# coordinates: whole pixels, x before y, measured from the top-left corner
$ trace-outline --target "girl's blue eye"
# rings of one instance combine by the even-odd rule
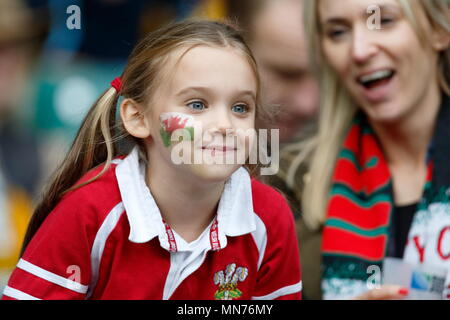
[[[242,114],[248,112],[248,107],[246,105],[240,104],[241,105],[236,105],[232,107],[233,112],[240,113]]]
[[[194,110],[200,111],[205,109],[205,104],[203,102],[199,101],[196,101],[192,102],[186,105],[189,107]]]

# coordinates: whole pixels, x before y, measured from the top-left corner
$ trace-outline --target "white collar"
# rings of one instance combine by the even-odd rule
[[[120,162],[116,168],[116,174],[123,204],[125,208],[130,226],[130,231],[129,240],[136,243],[144,243],[149,241],[158,236],[162,247],[169,250],[169,243],[165,227],[160,211],[150,191],[145,182],[145,165],[139,158],[139,152],[138,147],[134,147],[131,153]],[[220,246],[223,248],[227,245],[227,240],[226,236],[238,236],[256,231],[255,215],[253,209],[251,182],[249,174],[245,169],[241,167],[226,181],[224,188],[218,207],[218,216],[217,214]]]

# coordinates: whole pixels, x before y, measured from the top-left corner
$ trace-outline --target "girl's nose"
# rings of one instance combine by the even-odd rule
[[[234,129],[232,120],[230,112],[225,107],[223,108],[219,108],[218,112],[214,115],[214,119],[212,119],[214,123],[214,127],[216,131],[224,135],[228,134]]]

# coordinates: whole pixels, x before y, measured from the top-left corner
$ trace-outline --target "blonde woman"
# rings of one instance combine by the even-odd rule
[[[369,266],[382,267],[383,260],[388,256],[399,257],[412,264],[423,264],[450,269],[450,172],[448,164],[450,159],[450,48],[450,4],[448,0],[342,0],[306,0],[305,5],[306,26],[311,50],[321,82],[322,96],[318,133],[312,143],[313,151],[309,161],[308,183],[303,188],[301,197],[303,220],[310,229],[322,232],[322,290],[324,299],[360,298],[365,299],[401,299],[408,295],[407,288],[386,284],[377,289],[368,290]],[[296,182],[295,169],[305,156],[304,151],[294,160],[287,177],[288,185],[294,189],[303,181]],[[450,272],[442,294],[443,298],[450,298]],[[305,269],[304,278],[309,277]]]

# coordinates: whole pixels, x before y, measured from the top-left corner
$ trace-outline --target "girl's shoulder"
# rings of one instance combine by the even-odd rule
[[[293,219],[293,215],[286,199],[283,195],[272,187],[258,180],[253,178],[251,183],[252,187],[253,207],[254,211],[265,224],[282,224],[286,223],[290,224]]]
[[[270,202],[274,200],[277,201],[284,200],[284,198],[282,194],[264,182],[255,178],[251,178],[252,191],[253,199],[254,203],[256,198],[258,202],[262,201],[266,202],[264,201]]]
[[[101,223],[115,207],[121,203],[121,199],[120,192],[115,172],[118,163],[114,161],[106,170],[104,173],[91,182],[88,183],[66,193],[53,211],[75,211],[77,218],[92,220]],[[85,183],[94,178],[101,173],[105,166],[105,163],[92,169],[82,176],[75,184],[75,186]]]

